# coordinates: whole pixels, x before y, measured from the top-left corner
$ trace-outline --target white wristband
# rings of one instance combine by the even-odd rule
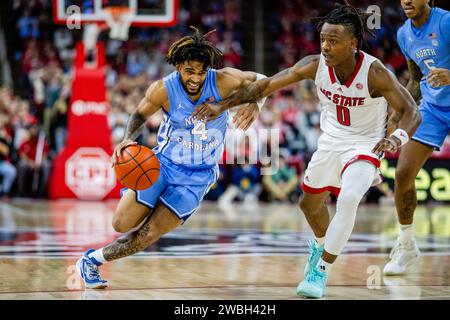
[[[409,136],[407,132],[405,130],[398,128],[391,134],[391,136],[395,136],[397,138],[401,141],[401,145],[399,146],[402,146],[408,142],[409,140]]]
[[[258,106],[260,112],[261,110],[264,105],[267,98],[268,97],[265,97],[261,99],[256,102],[256,103]],[[268,77],[262,74],[256,73],[256,80],[258,80],[263,79]]]

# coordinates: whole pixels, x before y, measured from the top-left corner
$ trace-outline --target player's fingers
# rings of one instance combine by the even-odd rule
[[[245,131],[250,127],[254,120],[254,119],[253,115],[252,117],[250,117],[245,125],[246,126],[242,129]]]
[[[197,120],[201,119],[204,115],[204,111],[203,107],[199,107],[201,108],[196,109],[192,116],[193,119]]]
[[[388,147],[390,152],[397,152],[398,150],[398,145],[394,142],[393,142],[390,140],[388,140]]]
[[[428,83],[430,83],[436,79],[437,75],[433,74],[435,75],[429,75],[427,78]]]
[[[246,110],[243,110],[241,113],[240,117],[237,120],[236,124],[239,129],[243,129],[247,119],[251,116]]]
[[[245,131],[250,127],[253,122],[255,118],[252,114],[248,116],[245,121],[243,125],[243,130]]]
[[[240,129],[242,125],[243,121],[243,117],[238,117],[240,118],[236,118],[234,121],[235,124],[238,129]]]
[[[378,154],[383,150],[384,144],[384,140],[383,140],[379,142],[378,142],[375,147],[374,147],[372,151],[377,154]]]
[[[116,149],[113,153],[112,160],[112,166],[114,166],[117,162],[117,158]]]
[[[432,86],[437,86],[439,83],[440,79],[440,75],[438,74],[434,74],[430,76],[429,76],[427,80],[429,84],[434,85]]]
[[[380,143],[379,142],[373,147],[372,151],[373,153],[377,153],[378,148]]]
[[[202,120],[209,121],[209,119],[211,116],[211,114],[208,108],[206,107],[204,107],[199,113],[197,116],[197,119]]]
[[[245,130],[246,125],[248,121],[248,117],[242,117],[240,120],[238,127],[237,125],[238,129]]]
[[[129,146],[133,145],[137,145],[137,142],[135,141],[132,141],[128,142],[123,148],[122,147],[120,151],[121,151]]]
[[[198,114],[203,105],[199,105],[201,106],[197,106],[193,112],[192,111],[191,117],[193,118],[197,117]]]
[[[233,122],[236,123],[238,123],[236,122],[240,120],[238,119],[241,119],[245,114],[244,110],[240,109],[239,109],[233,117]]]

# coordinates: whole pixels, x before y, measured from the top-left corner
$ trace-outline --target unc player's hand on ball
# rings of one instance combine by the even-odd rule
[[[249,103],[251,104],[246,104],[240,107],[235,115],[234,114],[233,120],[236,125],[237,129],[247,130],[251,125],[257,117],[259,113],[259,109],[257,104],[255,103]]]
[[[124,140],[118,144],[114,149],[112,157],[112,166],[113,166],[117,163],[123,149],[124,149],[128,146],[137,144],[137,142],[132,140]]]
[[[373,153],[378,154],[382,153],[384,151],[393,152],[397,152],[401,145],[401,140],[394,136],[391,136],[381,139],[372,150]]]
[[[433,68],[430,72],[427,78],[428,83],[433,87],[441,87],[445,86],[450,85],[450,70],[442,68]]]
[[[197,119],[200,121],[204,121],[206,122],[214,119],[222,113],[223,109],[223,108],[220,104],[203,103],[196,108],[192,114],[192,118]]]

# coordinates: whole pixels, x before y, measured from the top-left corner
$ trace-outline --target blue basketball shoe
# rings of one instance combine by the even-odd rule
[[[315,240],[308,240],[309,252],[310,254],[308,258],[308,261],[304,269],[304,274],[305,278],[306,276],[309,272],[311,268],[311,266],[315,267],[317,264],[323,253],[324,249],[324,244],[323,244],[319,246]]]
[[[328,274],[319,270],[316,265],[310,269],[310,270],[303,281],[298,285],[297,290],[297,295],[312,298],[322,298],[326,293],[326,287],[328,276]]]
[[[87,256],[92,252],[96,250],[90,249],[77,261],[76,265],[76,269],[78,274],[83,280],[86,288],[91,289],[102,289],[107,287],[108,283],[106,280],[102,279],[99,273],[98,267],[102,265],[102,264],[94,259]]]

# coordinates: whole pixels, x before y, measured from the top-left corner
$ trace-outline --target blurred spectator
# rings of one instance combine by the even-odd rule
[[[233,40],[233,34],[229,31],[224,32],[224,37],[223,41],[217,44],[217,48],[222,51],[223,55],[223,67],[233,67],[237,68],[241,67],[241,64],[243,52],[242,48],[239,42]]]
[[[232,202],[237,199],[243,201],[245,205],[250,205],[256,203],[262,188],[260,183],[261,179],[259,169],[256,164],[248,164],[248,159],[246,159],[246,163],[241,165],[236,165],[232,167],[231,178],[231,183],[218,200],[220,206],[225,207],[231,205]]]
[[[24,39],[34,38],[34,39],[38,38],[40,33],[39,30],[39,22],[37,18],[31,15],[30,9],[26,9],[23,13],[23,14],[19,19],[17,23],[17,27],[19,32],[19,36]]]
[[[47,158],[48,148],[47,143],[40,138],[38,125],[32,125],[29,129],[29,138],[24,141],[20,146],[18,151],[19,155],[18,170],[18,196],[26,196],[32,194],[38,196],[44,196],[47,190],[48,179],[50,171],[50,163]],[[30,185],[32,185],[32,190],[27,189]],[[29,181],[33,182],[30,184]]]
[[[297,201],[297,199],[299,188],[299,178],[296,172],[295,168],[289,166],[287,162],[289,157],[286,150],[280,150],[279,160],[279,164],[278,168],[273,169],[274,173],[271,175],[267,175],[263,176],[263,184],[266,191],[268,195],[270,201],[276,200],[281,201],[289,201],[293,202]]]
[[[0,196],[1,198],[9,196],[12,184],[13,184],[17,174],[17,169],[11,164],[10,160],[11,144],[9,140],[6,135],[6,132],[3,128],[0,132],[0,176],[2,180],[0,191]]]

